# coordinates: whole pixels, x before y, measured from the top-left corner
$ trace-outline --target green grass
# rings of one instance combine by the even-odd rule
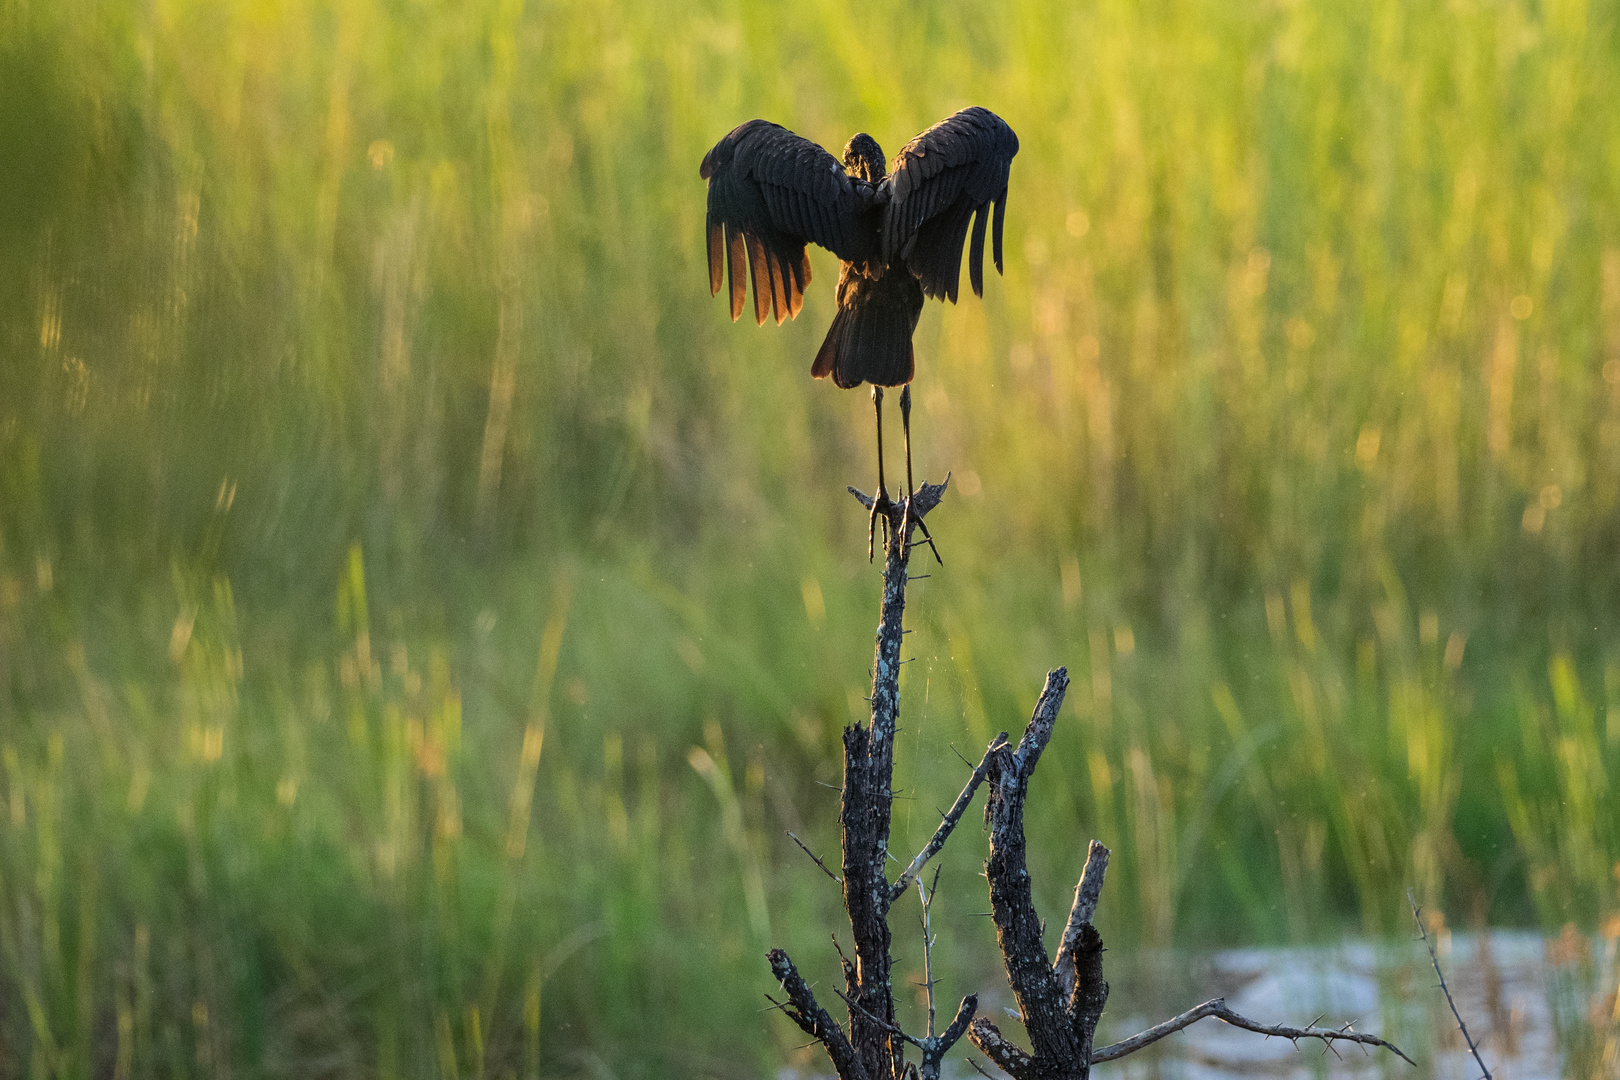
[[[1031,856],[1044,913],[1060,912],[1091,835],[1116,849],[1102,929],[1118,947],[1404,934],[1406,886],[1457,922],[1595,926],[1618,902],[1620,743],[1620,16],[1580,1],[1281,3],[656,4],[0,0],[0,1077],[750,1075],[797,1056],[787,1026],[759,1013],[767,943],[790,946],[804,971],[831,972],[837,894],[782,833],[833,850],[839,729],[862,713],[878,584],[845,483],[871,484],[870,405],[805,375],[830,315],[835,264],[822,252],[802,318],[782,328],[732,325],[704,287],[700,158],[735,123],[762,114],[836,149],[863,128],[888,147],[970,102],[995,108],[1018,132],[1003,277],[917,330],[919,472],[955,476],[935,529],[948,563],[913,591],[895,848],[918,847],[985,741],[1026,718],[1046,667],[1067,663],[1076,683],[1030,802]],[[954,840],[939,909],[948,993],[994,978],[978,870],[982,839]]]

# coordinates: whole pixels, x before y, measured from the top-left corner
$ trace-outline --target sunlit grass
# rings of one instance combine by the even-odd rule
[[[845,483],[871,484],[869,404],[806,376],[831,311],[835,262],[819,251],[804,315],[784,328],[732,325],[704,288],[700,155],[736,122],[762,114],[834,148],[866,129],[890,150],[955,107],[986,104],[1018,130],[1003,278],[919,326],[916,434],[920,473],[954,478],[937,530],[947,564],[914,589],[895,847],[920,845],[978,746],[1026,717],[1046,667],[1067,663],[1076,681],[1029,810],[1042,911],[1060,910],[1090,835],[1117,849],[1103,929],[1118,946],[1404,934],[1406,886],[1457,922],[1595,926],[1619,907],[1620,348],[1620,26],[1602,4],[1430,3],[795,5],[241,3],[0,3],[0,801],[0,1075],[749,1073],[793,1053],[791,1035],[758,1014],[766,937],[829,972],[836,892],[781,834],[833,851],[839,728],[863,713],[877,581]],[[982,979],[991,951],[971,837],[961,837],[939,910],[949,979]]]

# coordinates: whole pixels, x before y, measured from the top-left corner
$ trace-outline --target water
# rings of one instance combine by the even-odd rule
[[[1460,1080],[1481,1076],[1447,1007],[1421,941],[1378,945],[1357,941],[1332,947],[1240,949],[1208,953],[1173,952],[1120,956],[1109,976],[1115,987],[1098,1044],[1125,1038],[1214,997],[1223,996],[1239,1015],[1267,1024],[1338,1026],[1346,1023],[1395,1043],[1419,1063],[1416,1070],[1386,1051],[1341,1042],[1331,1051],[1312,1039],[1293,1044],[1207,1018],[1126,1059],[1096,1066],[1097,1080],[1230,1080],[1250,1076],[1284,1080],[1371,1080],[1374,1076]],[[1495,1080],[1556,1080],[1564,1076],[1615,1076],[1620,1027],[1615,1022],[1616,939],[1597,941],[1569,934],[1552,940],[1526,930],[1454,935],[1442,930],[1435,938],[1442,968],[1456,1004]],[[989,1015],[1006,1034],[1023,1042],[1005,985],[981,995],[981,1015]],[[1581,1072],[1559,1040],[1561,1028],[1567,1039],[1587,1038],[1592,1062],[1603,1062],[1605,1034],[1609,1040],[1607,1064]],[[979,1076],[958,1051],[947,1065],[947,1076]],[[814,1072],[782,1070],[780,1080],[807,1080],[828,1071],[819,1063]],[[974,1047],[965,1053],[998,1076]]]

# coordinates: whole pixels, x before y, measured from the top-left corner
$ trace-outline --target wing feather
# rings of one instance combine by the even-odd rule
[[[732,320],[736,321],[741,316],[747,292],[746,280],[743,275],[746,259],[743,234],[735,229],[728,227],[728,262],[730,311]]]
[[[733,130],[704,156],[699,175],[709,182],[707,198],[711,291],[718,291],[720,253],[714,229],[723,224],[730,244],[729,261],[733,318],[740,316],[746,291],[740,267],[746,257],[754,289],[756,319],[762,323],[767,312],[774,310],[778,322],[799,312],[811,272],[805,245],[815,242],[848,261],[876,257],[879,246],[872,188],[851,178],[832,154],[784,128],[763,120],[752,120]]]
[[[756,325],[762,325],[769,313],[771,303],[769,270],[765,262],[765,249],[760,239],[755,234],[743,233],[744,238],[747,242],[747,252],[749,263],[749,276],[753,291]]]
[[[711,215],[707,215],[706,224],[708,269],[710,274],[711,296],[717,294],[723,284],[724,276],[724,268],[723,264],[725,244],[723,223],[717,220]]]
[[[963,248],[970,222],[974,225],[969,258],[970,279],[975,293],[982,296],[983,246],[990,205],[994,201],[993,252],[998,273],[1002,268],[1002,227],[1011,161],[1018,151],[1018,138],[1002,119],[986,109],[974,107],[958,112],[918,135],[897,154],[888,181],[890,197],[884,209],[881,237],[883,260],[902,259],[921,282],[927,296],[956,301]]]
[[[979,205],[975,211],[972,235],[968,243],[969,273],[971,286],[976,296],[983,297],[983,269],[984,243],[987,225],[991,210],[989,203]]]

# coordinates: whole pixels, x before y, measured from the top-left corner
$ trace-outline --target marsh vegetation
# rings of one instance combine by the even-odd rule
[[[953,499],[930,519],[948,565],[912,588],[893,842],[916,851],[961,783],[964,754],[1027,717],[1046,669],[1065,663],[1074,680],[1027,814],[1037,905],[1057,924],[1090,836],[1118,850],[1099,927],[1115,949],[1406,935],[1406,887],[1455,923],[1597,930],[1617,908],[1620,819],[1620,16],[1607,4],[1499,2],[850,3],[290,0],[0,1],[0,1076],[752,1076],[794,1056],[798,1033],[759,1015],[767,946],[786,946],[805,970],[831,971],[836,893],[783,834],[832,851],[841,728],[865,712],[877,579],[845,483],[870,482],[870,405],[806,374],[832,310],[836,263],[817,250],[804,318],[781,327],[734,326],[707,288],[699,159],[735,123],[763,115],[835,149],[855,129],[893,146],[956,107],[989,105],[1021,133],[1006,227],[1007,266],[979,302],[926,312],[916,334],[918,479],[952,473]],[[988,921],[941,904],[935,968],[958,997],[995,967]],[[962,830],[940,895],[978,896],[982,852]]]

